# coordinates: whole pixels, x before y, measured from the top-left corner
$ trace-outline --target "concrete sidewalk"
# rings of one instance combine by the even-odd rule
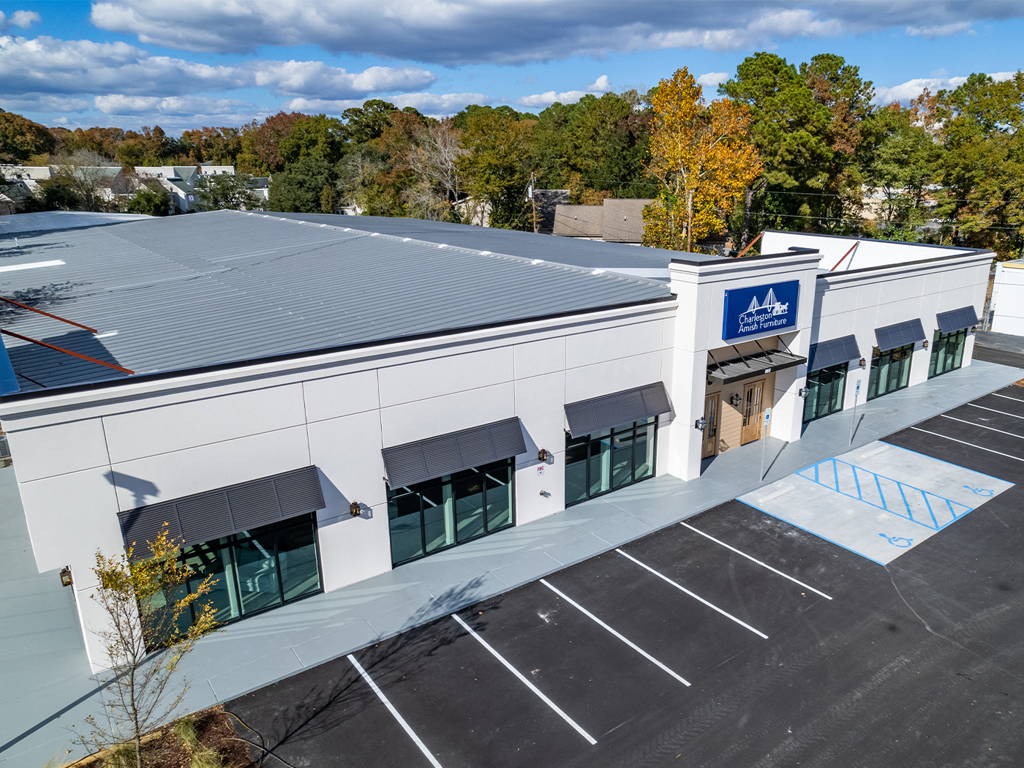
[[[432,556],[337,591],[316,596],[234,624],[203,640],[181,667],[192,684],[183,708],[191,711],[213,705],[531,581],[699,513],[803,467],[880,438],[1023,378],[1024,370],[979,361],[971,366],[860,406],[855,426],[851,413],[841,413],[811,423],[800,441],[790,444],[772,439],[732,451],[709,462],[701,478],[688,482],[664,475],[550,516]],[[62,763],[71,744],[69,729],[98,709],[97,683],[88,676],[72,605],[57,618],[46,618],[41,628],[24,632],[28,638],[49,632],[74,636],[76,642],[45,653],[34,652],[32,641],[15,644],[9,653],[6,634],[0,656],[5,669],[0,683],[5,691],[19,691],[0,700],[0,764],[27,768]],[[36,619],[5,606],[0,613],[2,624],[33,625]],[[4,530],[25,529],[19,507],[3,506]],[[68,596],[56,585],[55,573],[38,577],[55,605]],[[17,530],[3,540],[4,550],[25,546]],[[23,579],[35,568],[20,565]],[[762,452],[767,472],[761,478]],[[7,588],[0,596],[15,595]]]

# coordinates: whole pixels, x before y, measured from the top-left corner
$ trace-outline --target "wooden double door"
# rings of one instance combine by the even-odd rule
[[[764,378],[744,383],[739,404],[737,409],[740,420],[739,436],[741,445],[758,440],[762,437],[766,385],[768,380]],[[722,393],[706,394],[703,415],[705,425],[702,444],[702,458],[708,458],[716,455],[722,450],[723,426]],[[728,438],[729,442],[735,439],[735,421],[731,421],[730,433],[734,437]]]

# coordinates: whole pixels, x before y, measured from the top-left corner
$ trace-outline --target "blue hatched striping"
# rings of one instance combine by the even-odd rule
[[[911,521],[933,530],[940,530],[974,509],[962,503],[836,458],[830,458],[800,470],[795,474],[840,494]]]

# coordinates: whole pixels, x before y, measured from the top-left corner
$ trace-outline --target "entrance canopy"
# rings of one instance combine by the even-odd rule
[[[570,435],[575,438],[667,413],[671,410],[667,393],[663,383],[659,381],[651,384],[568,404],[565,409]]]
[[[383,449],[382,453],[389,485],[393,489],[408,486],[478,466],[513,457],[526,451],[521,422],[517,416],[511,418]]]
[[[807,362],[807,358],[792,353],[775,350],[765,350],[736,359],[708,366],[707,374],[709,379],[718,381],[723,384],[727,384],[768,374],[772,372],[796,366]]]

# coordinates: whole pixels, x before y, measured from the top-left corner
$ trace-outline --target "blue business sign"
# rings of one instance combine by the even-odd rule
[[[722,339],[726,341],[760,334],[775,333],[795,328],[797,323],[797,311],[799,292],[799,281],[794,280],[779,283],[726,290],[725,295]]]
[[[0,396],[14,393],[19,391],[20,387],[17,381],[13,368],[6,350],[1,335],[0,338]]]

